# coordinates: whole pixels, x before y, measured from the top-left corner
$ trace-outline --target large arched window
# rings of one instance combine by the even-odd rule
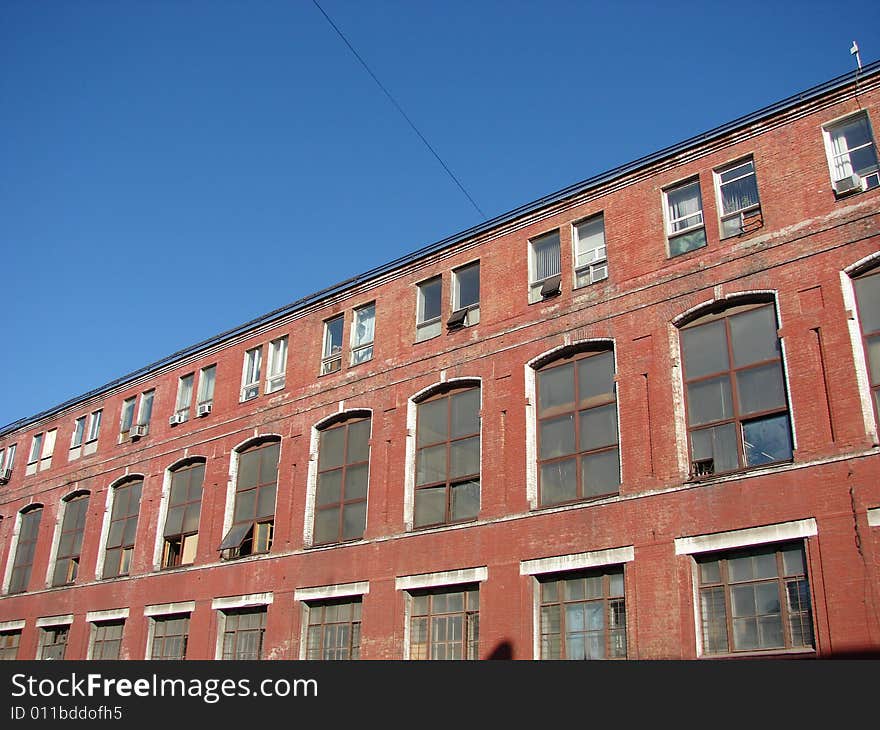
[[[868,368],[869,382],[874,407],[875,417],[880,422],[880,268],[876,268],[854,279],[854,281],[862,339]]]
[[[142,478],[138,477],[117,485],[112,491],[112,504],[108,534],[105,548],[103,578],[107,578],[128,575],[135,543],[136,533],[143,482]]]
[[[13,562],[9,586],[9,593],[23,592],[27,590],[31,574],[41,518],[43,510],[41,505],[32,505],[20,512],[20,520],[18,536]]]
[[[194,563],[198,540],[200,513],[205,466],[205,460],[194,460],[174,468],[170,473],[170,486],[168,496],[168,504],[163,533],[162,567],[167,568]]]
[[[468,382],[434,391],[416,404],[415,484],[414,497],[414,527],[423,527],[471,520],[477,517],[480,505],[480,425],[481,391],[480,386]]]
[[[219,548],[223,556],[227,559],[268,552],[273,540],[275,506],[280,448],[280,439],[260,441],[238,452],[236,482],[232,523]]]
[[[734,305],[702,316],[682,326],[680,335],[692,476],[702,476],[730,472],[745,468],[791,460],[793,454],[792,435],[776,314],[773,303],[764,301]]]
[[[62,501],[64,513],[61,528],[52,580],[52,586],[60,586],[73,584],[77,578],[86,518],[89,504],[89,492],[77,492]]]
[[[315,503],[313,544],[326,544],[363,538],[366,522],[371,422],[369,412],[355,412],[347,417],[335,420],[319,430],[317,477],[315,487]]]
[[[537,444],[539,499],[540,507],[618,494],[620,482],[620,465],[614,353],[611,349],[569,351],[539,367],[536,374],[537,402]]]

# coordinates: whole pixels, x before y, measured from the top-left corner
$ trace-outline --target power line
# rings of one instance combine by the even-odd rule
[[[317,1],[312,1],[328,22],[380,88],[441,165],[465,196],[484,219],[487,217],[451,170],[419,130],[392,95],[381,82],[338,27]]]

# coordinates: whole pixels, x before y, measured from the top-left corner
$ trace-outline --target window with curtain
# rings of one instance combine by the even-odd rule
[[[200,369],[197,403],[200,405],[213,403],[216,374],[216,365],[211,365]]]
[[[825,131],[828,144],[829,164],[832,179],[838,192],[847,192],[851,188],[845,188],[838,184],[850,180],[855,176],[860,189],[870,189],[880,186],[880,174],[875,143],[867,112],[861,112],[846,119],[827,126]]]
[[[749,220],[760,214],[760,205],[754,162],[750,159],[735,163],[715,172],[721,218],[721,237],[726,238],[748,232],[750,228]]]
[[[288,337],[284,336],[271,341],[268,348],[268,367],[266,389],[265,393],[271,393],[284,388],[286,377],[286,369],[288,342]]]
[[[707,242],[704,226],[702,204],[699,179],[665,190],[667,229],[670,256],[677,256],[704,246]]]
[[[241,402],[246,401],[259,396],[259,386],[261,374],[262,354],[262,346],[246,350],[244,358],[242,382],[241,395]]]
[[[542,235],[530,241],[530,252],[529,277],[530,285],[529,302],[535,302],[542,299],[541,291],[547,281],[561,274],[561,259],[559,230]]]
[[[178,385],[175,412],[179,417],[183,421],[189,420],[191,408],[194,378],[194,373],[189,373],[180,377],[178,381]]]
[[[344,320],[344,315],[340,315],[324,322],[324,341],[321,365],[321,373],[322,375],[334,372],[341,369],[342,359],[342,351]]]
[[[375,333],[375,303],[371,303],[355,309],[351,334],[351,364],[354,365],[371,360],[373,356],[373,348]]]

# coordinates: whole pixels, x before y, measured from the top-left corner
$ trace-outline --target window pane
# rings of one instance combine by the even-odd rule
[[[330,357],[341,352],[344,318],[343,316],[339,316],[325,323],[325,334],[324,357]]]
[[[613,403],[609,405],[583,411],[579,414],[580,420],[580,450],[591,450],[618,443],[617,405]]]
[[[346,500],[361,499],[365,498],[367,494],[368,482],[368,466],[365,464],[360,466],[350,467],[346,471],[344,496]]]
[[[574,363],[570,363],[540,371],[538,375],[539,399],[539,412],[552,408],[573,404],[575,396],[574,391]]]
[[[345,440],[345,427],[335,427],[321,432],[319,451],[319,464],[318,468],[322,470],[340,466],[344,463],[344,456],[343,452]]]
[[[870,380],[873,385],[880,384],[880,336],[875,336],[867,339],[868,359],[870,375]]]
[[[450,465],[449,474],[450,478],[456,478],[462,476],[473,474],[479,474],[480,468],[480,440],[478,436],[450,443]]]
[[[168,510],[164,534],[165,536],[181,534],[185,507],[181,506],[177,506]]]
[[[480,485],[479,481],[473,481],[455,485],[451,488],[451,519],[455,521],[475,518],[479,512],[480,494]]]
[[[743,438],[747,464],[751,466],[792,459],[792,446],[789,417],[786,413],[780,415],[761,419],[743,424]]]
[[[324,472],[319,474],[317,479],[316,498],[316,505],[321,506],[339,502],[341,498],[342,474],[342,469],[337,469],[332,471]]]
[[[713,466],[712,473],[718,473],[737,469],[739,465],[735,424],[726,424],[721,426],[691,432],[692,453],[694,461],[712,460]]]
[[[728,419],[733,416],[732,398],[729,377],[725,375],[718,378],[692,383],[687,386],[689,424],[694,426],[715,421]]]
[[[531,281],[536,282],[550,277],[559,274],[561,270],[560,259],[560,246],[558,230],[532,241],[533,259],[532,277]]]
[[[442,523],[446,518],[446,487],[436,487],[434,488],[417,489],[415,493],[415,507],[414,522],[415,526],[421,526]]]
[[[724,371],[729,369],[728,355],[724,321],[717,321],[683,330],[681,334],[686,377],[692,379]]]
[[[855,280],[855,289],[857,297],[860,320],[863,334],[880,331],[880,273]]]
[[[540,433],[540,459],[547,459],[574,453],[575,447],[574,414],[569,413],[558,418],[542,420],[539,425]]]
[[[781,368],[781,364],[777,362],[769,365],[738,372],[736,376],[739,399],[740,411],[743,415],[768,410],[785,406],[785,394]]]
[[[347,505],[343,508],[343,539],[348,540],[362,537],[364,531],[366,516],[366,502],[358,502],[358,503]]]
[[[316,543],[323,543],[335,541],[339,539],[339,508],[332,508],[330,509],[318,510],[315,515],[315,530],[314,539]]]
[[[459,309],[479,303],[480,294],[479,283],[479,276],[480,272],[479,263],[461,269],[456,272],[457,288],[456,292],[457,298],[455,304],[455,309]]]
[[[234,514],[234,522],[238,522],[253,519],[255,515],[256,490],[251,490],[238,492],[236,496]]]
[[[368,419],[348,425],[348,438],[346,462],[349,464],[368,460],[371,421]]]
[[[241,454],[239,458],[237,481],[237,489],[240,490],[255,486],[257,482],[259,467],[259,451],[250,451]]]
[[[783,557],[784,575],[789,576],[795,576],[805,574],[804,554],[802,548],[794,548],[783,551]]]
[[[449,431],[448,424],[448,403],[446,397],[441,399],[420,404],[418,408],[418,436],[417,441],[419,446],[446,440]]]
[[[447,475],[447,448],[445,444],[439,446],[426,448],[419,451],[417,461],[417,484],[419,485],[442,481],[446,481]]]
[[[257,507],[256,518],[262,518],[274,516],[275,502],[275,494],[276,490],[274,485],[270,486],[265,486],[260,488],[257,503]]]
[[[541,504],[546,506],[576,499],[577,495],[576,461],[572,459],[541,466]]]
[[[620,481],[620,470],[618,449],[603,452],[582,457],[581,461],[583,490],[585,498],[617,493]]]
[[[375,323],[375,305],[371,304],[355,310],[355,319],[352,334],[352,347],[362,347],[374,341]]]
[[[730,317],[731,337],[733,348],[734,367],[738,367],[779,357],[779,346],[775,314],[772,306],[766,306],[745,312]]]
[[[440,317],[441,311],[441,293],[442,281],[440,277],[419,285],[419,299],[418,322],[423,322]]]
[[[604,217],[600,215],[575,225],[576,249],[576,268],[588,264],[600,257],[604,252],[605,241],[604,230]]]
[[[612,352],[602,353],[578,361],[578,381],[579,397],[581,402],[596,397],[614,398],[614,357]]]
[[[700,228],[685,234],[679,235],[669,240],[670,257],[674,257],[699,248],[706,246],[706,236],[704,228]]]
[[[455,393],[451,396],[451,431],[450,436],[454,438],[480,432],[480,390],[475,388],[463,392]]]

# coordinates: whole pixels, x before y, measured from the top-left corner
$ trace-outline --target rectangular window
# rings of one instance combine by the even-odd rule
[[[65,655],[69,630],[69,626],[57,626],[53,627],[45,627],[40,629],[40,633],[37,659],[44,660],[63,660]]]
[[[839,195],[880,187],[880,172],[874,138],[867,112],[860,112],[843,120],[829,125],[824,129],[827,155],[834,190]]]
[[[71,443],[71,448],[76,448],[81,446],[85,438],[85,431],[87,416],[81,416],[75,420]]]
[[[605,570],[543,577],[539,581],[540,600],[541,659],[566,659],[570,660],[626,658],[627,650],[623,567]]]
[[[322,375],[334,372],[340,370],[342,361],[342,344],[344,320],[344,315],[340,315],[324,322],[324,339],[321,369]]]
[[[259,386],[261,374],[262,352],[262,346],[245,351],[242,380],[241,397],[242,402],[255,398],[259,395]]]
[[[46,469],[50,467],[55,445],[57,434],[57,429],[53,429],[46,432],[45,437],[42,444],[42,448],[40,454],[40,470]]]
[[[441,313],[442,277],[438,276],[417,285],[417,307],[416,330],[416,341],[420,342],[435,337],[441,333]]]
[[[42,507],[32,509],[20,515],[20,523],[9,587],[9,593],[18,593],[26,591],[30,580],[42,512]]]
[[[239,454],[237,471],[235,500],[232,525],[218,548],[225,560],[252,554],[268,552],[272,544],[280,442],[274,441],[253,447]]]
[[[132,396],[133,397],[126,398],[123,402],[120,421],[120,435],[127,435],[134,423],[134,417],[136,405],[136,397]]]
[[[179,378],[178,383],[175,411],[177,417],[176,422],[180,423],[189,420],[191,408],[194,378],[194,373],[189,373]]]
[[[113,500],[105,553],[103,578],[109,578],[128,575],[135,542],[140,500],[143,482],[140,478],[114,488]]]
[[[371,360],[373,356],[373,348],[375,332],[375,302],[355,309],[351,335],[351,366]]]
[[[254,609],[244,609],[224,612],[225,617],[222,647],[222,660],[258,660],[263,658],[262,652],[267,612],[265,606]]]
[[[364,533],[366,518],[371,418],[353,418],[326,428],[320,432],[318,469],[315,505],[314,544],[323,544],[360,539]]]
[[[102,417],[102,410],[97,410],[91,414],[87,441],[90,442],[98,439]]]
[[[448,660],[479,659],[479,590],[475,585],[450,589],[410,592],[411,606],[409,656],[411,660]]]
[[[7,660],[16,660],[21,637],[21,631],[5,631],[0,633],[0,661]]]
[[[42,449],[44,437],[44,433],[38,433],[33,436],[30,454],[28,460],[28,465],[38,463]]]
[[[189,614],[155,617],[153,621],[153,636],[150,654],[150,660],[184,660],[186,655],[190,618]]]
[[[346,599],[309,603],[307,607],[308,619],[306,660],[358,660],[359,656],[362,598]]]
[[[880,270],[874,270],[858,278],[854,282],[862,339],[868,367],[868,377],[875,413],[875,417],[880,423]]]
[[[283,389],[285,385],[288,341],[288,336],[283,336],[270,342],[268,348],[268,367],[266,387],[265,392],[270,393]]]
[[[753,160],[749,159],[744,161],[740,161],[719,170],[715,171],[715,180],[721,218],[721,239],[750,232],[760,227],[764,223],[760,220],[761,209]]]
[[[198,543],[198,536],[203,483],[206,463],[201,462],[178,468],[171,475],[171,481],[165,525],[163,534],[164,542],[162,568],[174,567],[193,563]]]
[[[91,659],[96,660],[119,660],[124,621],[108,621],[110,622],[93,623],[92,636]]]
[[[532,239],[529,243],[529,302],[533,303],[559,293],[561,277],[561,259],[559,230]]]
[[[538,406],[538,440],[539,504],[545,506],[612,495],[619,491],[620,465],[614,353],[610,351],[586,352],[573,358],[551,363],[537,372]]]
[[[608,275],[607,253],[605,239],[604,214],[599,214],[573,225],[573,235],[575,255],[575,287],[582,287],[606,279]]]
[[[197,402],[199,406],[209,405],[213,404],[216,375],[216,365],[211,365],[200,369]]]
[[[787,650],[814,647],[809,583],[807,579],[805,555],[801,543],[724,553],[709,554],[696,558],[699,583],[699,604],[703,649],[703,654],[722,654],[768,650]]]
[[[435,395],[417,405],[416,462],[416,477],[414,501],[414,527],[424,527],[476,519],[480,505],[480,426],[481,390],[478,386],[454,389]]]
[[[459,325],[464,326],[470,326],[478,323],[480,315],[480,262],[475,262],[452,271],[453,293],[453,312],[447,324],[451,327]]]
[[[669,256],[674,257],[707,245],[704,223],[701,194],[699,180],[697,179],[664,191],[666,220],[669,245]]]
[[[85,494],[63,503],[64,507],[64,513],[52,582],[53,586],[69,585],[74,583],[77,576],[83,537],[89,501],[89,495]]]
[[[16,449],[16,444],[10,444],[5,450],[5,455],[1,449],[0,452],[0,484],[4,484],[8,482],[11,477],[14,464],[14,460]]]
[[[155,391],[151,389],[141,394],[137,420],[137,424],[148,429],[151,418],[154,399]]]

